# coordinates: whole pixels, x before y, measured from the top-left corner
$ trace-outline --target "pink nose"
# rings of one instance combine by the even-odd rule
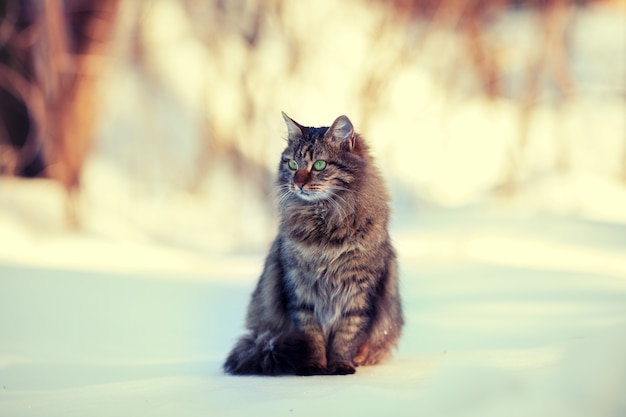
[[[308,177],[308,173],[307,171],[303,169],[304,170],[298,170],[295,175],[294,180],[294,184],[301,189],[303,188],[307,181]]]

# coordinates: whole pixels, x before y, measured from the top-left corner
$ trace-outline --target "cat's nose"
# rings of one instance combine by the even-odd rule
[[[298,188],[302,189],[306,183],[308,179],[308,172],[305,170],[298,170],[295,175],[294,178],[294,183]]]

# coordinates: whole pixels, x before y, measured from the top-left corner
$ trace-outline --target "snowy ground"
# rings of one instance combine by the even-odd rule
[[[441,211],[424,208],[414,222],[403,221],[393,232],[400,256],[403,294],[407,323],[397,354],[384,365],[359,369],[355,376],[298,378],[233,377],[222,374],[221,363],[240,331],[247,301],[263,261],[263,253],[211,257],[203,253],[152,243],[123,241],[91,232],[71,233],[30,228],[15,222],[16,207],[3,182],[4,198],[0,199],[0,225],[5,233],[0,241],[0,416],[114,416],[342,415],[515,416],[618,417],[626,414],[626,225],[547,216],[523,216],[507,210],[463,209]]]

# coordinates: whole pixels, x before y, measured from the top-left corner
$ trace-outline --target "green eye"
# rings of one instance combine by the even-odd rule
[[[324,169],[327,165],[326,161],[321,160],[317,160],[313,165],[313,167],[316,171],[320,171]]]
[[[298,169],[298,165],[296,161],[292,159],[288,161],[288,165],[291,170],[296,170]]]

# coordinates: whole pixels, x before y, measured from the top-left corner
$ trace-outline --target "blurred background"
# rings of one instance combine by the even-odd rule
[[[305,125],[327,126],[340,114],[347,114],[370,146],[394,196],[394,230],[403,230],[419,224],[422,215],[460,210],[503,210],[528,216],[537,213],[611,223],[626,224],[626,2],[622,0],[488,0],[347,0],[343,1],[231,0],[0,0],[0,248],[5,260],[30,259],[24,248],[55,236],[80,236],[91,241],[134,242],[169,246],[206,256],[264,250],[276,232],[272,184],[286,133],[280,110]],[[49,262],[60,254],[46,247]]]

